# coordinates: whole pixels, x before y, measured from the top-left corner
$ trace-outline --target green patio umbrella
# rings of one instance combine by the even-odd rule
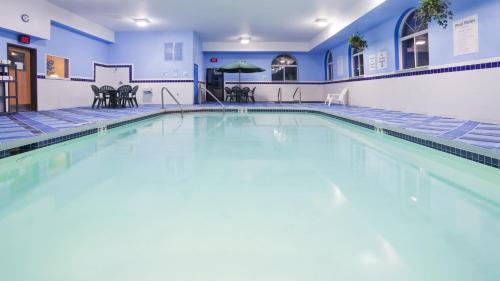
[[[237,61],[223,67],[217,69],[217,71],[225,73],[238,73],[239,75],[239,83],[241,86],[241,73],[253,73],[264,72],[265,70],[259,67],[249,63],[245,61]]]

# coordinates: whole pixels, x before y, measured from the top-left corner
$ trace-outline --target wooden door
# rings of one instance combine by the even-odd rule
[[[31,51],[28,49],[10,46],[8,48],[8,59],[17,65],[17,80],[19,108],[19,111],[29,111],[33,110],[32,105],[32,91],[31,87],[32,83],[32,64]],[[9,84],[9,96],[15,96],[15,84]],[[16,103],[16,99],[10,99],[9,103],[11,108],[15,107]],[[14,70],[11,70],[9,74],[10,76],[14,76]]]

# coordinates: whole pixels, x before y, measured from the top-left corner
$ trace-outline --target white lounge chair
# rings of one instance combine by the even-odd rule
[[[341,93],[337,94],[328,94],[326,98],[325,103],[326,104],[330,107],[332,103],[339,103],[343,105],[347,105],[348,99],[348,93],[349,89],[348,88],[344,88]]]

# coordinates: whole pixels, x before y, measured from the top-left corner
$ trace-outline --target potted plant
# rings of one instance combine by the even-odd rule
[[[368,47],[368,43],[360,33],[356,33],[352,35],[351,35],[349,39],[349,43],[351,47],[351,48],[355,49],[359,52],[361,52]]]
[[[420,5],[417,10],[416,15],[424,22],[429,23],[435,20],[438,24],[444,28],[447,28],[448,24],[448,20],[453,20],[453,13],[451,10],[451,4],[450,0],[420,0]]]

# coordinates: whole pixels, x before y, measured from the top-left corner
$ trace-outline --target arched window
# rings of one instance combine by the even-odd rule
[[[400,30],[399,42],[400,52],[400,58],[402,69],[410,69],[427,66],[429,65],[429,51],[428,28],[428,24],[417,17],[415,10],[409,12],[407,16],[403,20]]]
[[[331,51],[329,50],[327,53],[326,62],[326,66],[327,80],[332,81],[333,81],[334,77],[334,72],[333,55]]]
[[[364,74],[364,60],[363,51],[361,51],[355,48],[352,48],[351,51],[352,63],[351,61],[352,72],[352,76],[355,77],[363,76]]]
[[[285,54],[283,54],[276,57],[272,62],[272,81],[298,81],[298,69],[297,60],[292,56]]]

